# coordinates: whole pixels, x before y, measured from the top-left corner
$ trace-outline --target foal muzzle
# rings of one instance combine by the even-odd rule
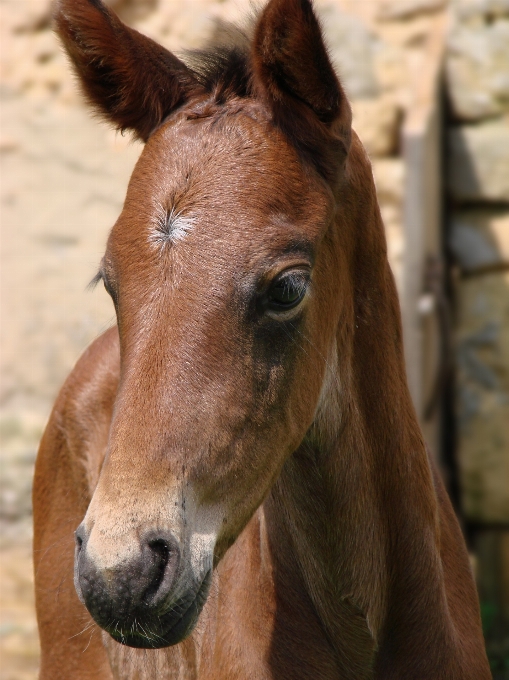
[[[85,605],[95,621],[119,643],[133,647],[154,648],[170,646],[183,640],[193,629],[207,596],[211,578],[211,570],[205,573],[201,581],[182,584],[183,572],[180,548],[176,539],[170,532],[156,531],[146,531],[139,540],[138,550],[116,565],[107,569],[99,569],[87,550],[88,535],[82,523],[76,532],[75,568],[74,581],[79,598]]]

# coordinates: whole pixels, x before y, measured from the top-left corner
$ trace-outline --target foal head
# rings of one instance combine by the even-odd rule
[[[147,143],[130,181],[123,211],[112,230],[99,273],[116,307],[121,353],[121,374],[105,462],[85,518],[77,532],[75,581],[78,593],[97,622],[119,642],[143,648],[176,644],[192,630],[207,595],[212,569],[241,531],[269,491],[285,462],[306,436],[323,403],[328,361],[340,327],[345,334],[353,324],[352,263],[355,257],[355,228],[362,210],[374,211],[375,200],[369,165],[356,138],[352,142],[350,108],[332,68],[309,0],[271,0],[258,19],[251,37],[192,56],[189,67],[161,47],[126,26],[99,0],[58,0],[55,13],[58,30],[91,104],[119,128],[129,130]]]

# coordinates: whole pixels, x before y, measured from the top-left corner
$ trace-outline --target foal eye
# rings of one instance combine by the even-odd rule
[[[283,275],[276,279],[267,292],[267,308],[274,311],[287,311],[293,309],[301,302],[305,295],[308,284],[308,277],[304,274],[300,272],[292,272]]]
[[[117,297],[116,292],[111,285],[107,279],[103,276],[103,284],[106,291],[109,294],[113,301],[116,306],[117,303]]]

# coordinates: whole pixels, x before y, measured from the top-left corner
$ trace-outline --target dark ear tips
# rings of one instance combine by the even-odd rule
[[[344,94],[329,58],[323,39],[320,26],[310,0],[271,0],[261,15],[255,31],[253,46],[253,58],[255,73],[273,98],[277,100],[288,94],[306,103],[322,122],[330,123],[337,117]]]
[[[270,0],[257,21],[251,46],[240,52],[231,49],[226,60],[209,59],[213,68],[205,69],[205,77],[194,66],[189,67],[161,46],[127,26],[100,0],[56,0],[53,11],[56,29],[72,62],[85,94],[91,105],[120,130],[131,130],[139,139],[146,140],[176,108],[197,96],[218,96],[217,82],[221,82],[223,95],[244,97],[253,96],[262,99],[271,113],[275,124],[285,132],[292,142],[311,157],[315,165],[322,164],[321,172],[329,178],[337,175],[338,158],[344,158],[349,149],[351,129],[350,107],[332,66],[323,40],[319,23],[310,0]],[[216,78],[214,69],[220,67],[227,70]]]
[[[252,50],[252,63],[255,88],[264,99],[272,111],[275,122],[311,157],[324,159],[319,171],[330,179],[336,174],[338,162],[348,153],[351,135],[351,109],[329,58],[319,23],[310,0],[270,0],[261,14],[255,29]]]
[[[92,106],[119,129],[133,131],[138,138],[146,141],[150,135],[175,108],[181,104],[199,87],[189,70],[179,59],[155,42],[124,25],[112,11],[100,0],[57,0],[53,12],[56,31],[62,41],[87,98]]]

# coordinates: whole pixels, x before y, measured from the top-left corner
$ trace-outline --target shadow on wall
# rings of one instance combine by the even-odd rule
[[[449,196],[451,200],[447,238],[448,249],[455,266],[455,301],[457,458],[460,476],[461,505],[474,555],[487,648],[496,680],[509,679],[509,121],[502,118],[472,125],[457,125],[449,129],[447,151]]]

